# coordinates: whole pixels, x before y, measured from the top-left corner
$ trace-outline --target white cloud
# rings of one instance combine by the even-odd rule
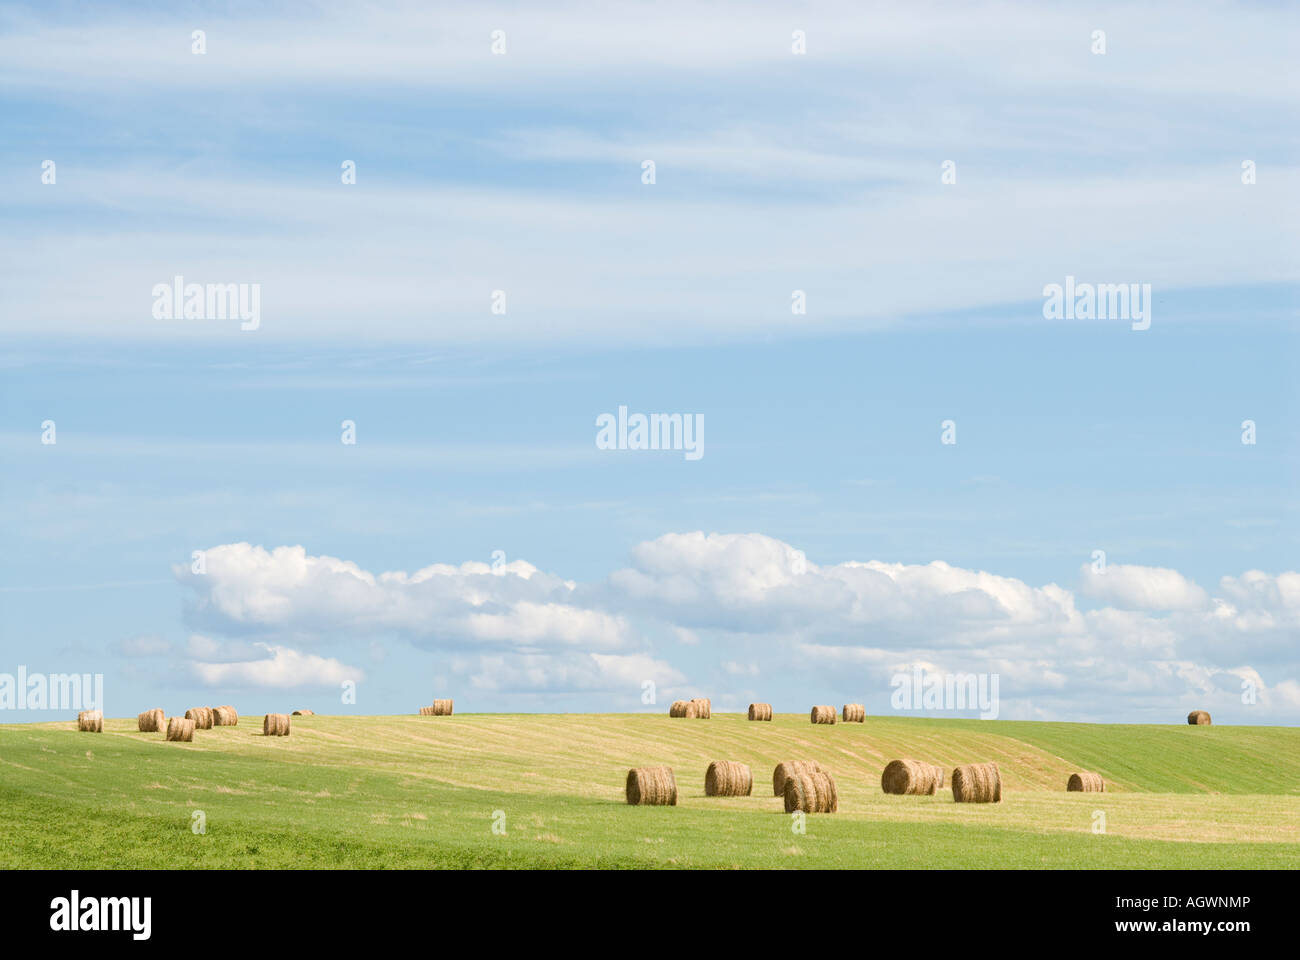
[[[669,535],[638,545],[632,552],[633,566],[610,574],[609,591],[619,600],[680,624],[762,632],[774,630],[811,630],[827,638],[856,636],[868,625],[892,636],[928,636],[940,629],[949,642],[979,642],[1046,627],[1064,633],[1081,632],[1085,626],[1069,592],[1051,584],[1036,589],[1014,579],[954,567],[940,561],[919,565],[851,561],[829,566],[816,566],[793,546],[760,534],[706,534],[699,532]]]
[[[1222,580],[1215,598],[1173,569],[1117,565],[1084,584],[1093,596],[1114,603],[1081,613],[1070,590],[937,562],[913,565],[870,560],[817,565],[791,544],[763,535],[695,532],[669,534],[633,547],[630,564],[596,583],[575,584],[518,559],[497,574],[486,563],[434,564],[413,572],[372,572],[339,558],[311,555],[299,546],[268,550],[241,542],[207,549],[204,576],[180,564],[175,576],[195,592],[190,616],[227,640],[196,633],[187,645],[196,673],[209,683],[284,684],[299,676],[329,680],[351,674],[340,662],[297,652],[297,646],[333,641],[367,649],[380,637],[398,638],[449,658],[449,671],[476,689],[520,696],[609,693],[633,702],[645,683],[737,699],[749,678],[765,677],[765,696],[779,702],[783,689],[839,690],[868,701],[873,690],[888,694],[890,676],[919,664],[938,672],[999,674],[1006,717],[1165,719],[1195,705],[1241,719],[1291,718],[1295,712],[1295,626],[1300,615],[1300,574],[1252,571]],[[648,638],[669,637],[672,661],[656,654]],[[1242,702],[1242,681],[1255,685],[1257,705]],[[240,638],[250,633],[280,638],[274,645]]]
[[[800,13],[810,43],[807,57],[789,55],[790,11],[782,3],[708,6],[672,3],[649,14],[624,5],[569,4],[542,14],[513,7],[349,11],[328,4],[291,15],[212,16],[206,57],[189,54],[187,21],[102,10],[71,25],[37,15],[13,17],[0,37],[0,75],[10,89],[82,107],[107,94],[151,117],[150,155],[126,153],[120,168],[81,163],[51,191],[35,177],[13,185],[13,216],[33,219],[0,245],[13,276],[2,301],[11,329],[173,338],[229,334],[228,326],[151,320],[147,291],[181,271],[197,282],[260,282],[265,296],[261,337],[357,337],[356,316],[370,316],[365,333],[441,342],[712,340],[775,331],[796,335],[889,326],[905,315],[1017,303],[1033,321],[1043,285],[1071,272],[1089,282],[1149,281],[1157,289],[1294,281],[1297,243],[1285,212],[1300,192],[1300,175],[1273,118],[1294,112],[1296,22],[1276,11],[1134,10],[1122,3],[1095,10],[1117,45],[1105,58],[1086,53],[1092,25],[1071,11],[1019,4],[1008,17],[982,10],[900,5],[885,18],[865,17],[849,2]],[[157,150],[187,137],[192,114],[250,138],[263,132],[264,118],[241,107],[248,86],[299,102],[302,139],[345,123],[356,140],[391,138],[415,122],[406,106],[416,96],[483,97],[488,110],[438,135],[412,170],[379,161],[353,191],[309,172],[295,184],[279,170],[232,175]],[[1248,192],[1234,169],[1201,150],[1206,97],[1233,105],[1223,137],[1272,158]],[[490,324],[468,323],[506,270],[511,311]],[[794,277],[816,295],[808,315],[791,316],[788,284],[753,284],[753,276]],[[627,110],[650,75],[674,78],[657,90],[654,110]],[[960,143],[958,186],[940,189],[938,164]],[[508,56],[491,56],[485,22],[500,23],[511,39]],[[641,160],[661,164],[652,203],[639,183]],[[109,213],[115,228],[89,232],[65,226]],[[588,121],[572,129],[575,90],[591,105]],[[335,84],[366,109],[341,114]],[[184,88],[186,110],[151,99]],[[1180,23],[1179,44],[1161,43],[1170,16]],[[708,103],[726,104],[729,122],[718,128]],[[1070,231],[1042,231],[1043,210]],[[160,208],[173,214],[163,230],[147,214]],[[349,270],[333,269],[338,249],[349,250]],[[673,250],[673,256],[628,256],[628,250]],[[356,244],[357,223],[376,228]]]
[[[189,615],[196,622],[227,630],[275,630],[344,636],[396,633],[421,644],[498,646],[522,648],[583,645],[599,649],[615,649],[627,645],[629,628],[624,619],[572,604],[573,585],[518,560],[505,565],[497,572],[487,563],[434,564],[410,574],[400,571],[373,573],[336,557],[309,555],[303,546],[282,546],[269,550],[245,543],[216,546],[205,551],[206,572],[195,575],[187,564],[174,567],[175,576],[195,592]]]
[[[1081,569],[1081,591],[1119,608],[1134,610],[1195,610],[1205,607],[1208,598],[1204,590],[1173,569],[1134,565],[1108,564],[1100,571],[1086,563]]]
[[[362,672],[335,659],[304,653],[282,646],[260,645],[269,655],[259,659],[226,663],[193,662],[190,669],[202,684],[214,687],[230,686],[285,689],[308,687],[339,687],[343,681],[358,682],[365,678]]]
[[[453,661],[452,672],[466,676],[476,689],[491,691],[510,691],[533,692],[541,690],[554,695],[579,692],[617,693],[631,701],[638,699],[645,683],[651,682],[657,687],[667,687],[685,682],[685,676],[666,662],[643,654],[622,655],[565,653],[556,655],[533,654],[485,656]]]

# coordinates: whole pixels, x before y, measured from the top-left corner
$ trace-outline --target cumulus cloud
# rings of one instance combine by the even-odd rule
[[[196,673],[206,682],[270,685],[355,678],[356,670],[298,649],[308,644],[346,643],[368,649],[380,638],[404,640],[449,658],[450,673],[474,689],[512,695],[637,694],[648,682],[663,692],[690,687],[726,703],[756,676],[768,677],[773,699],[795,689],[799,698],[842,690],[858,701],[888,690],[891,677],[920,665],[935,672],[999,674],[1004,717],[1165,719],[1195,705],[1256,718],[1294,716],[1297,706],[1295,630],[1300,620],[1300,574],[1252,571],[1222,578],[1214,596],[1174,569],[1111,564],[1104,575],[1083,568],[1081,590],[1095,603],[1080,611],[1071,590],[934,561],[916,565],[864,559],[817,565],[795,546],[763,534],[670,533],[632,548],[629,564],[592,583],[578,584],[519,560],[496,570],[484,563],[434,564],[413,572],[372,572],[339,558],[311,555],[301,546],[222,545],[205,551],[206,574],[179,565],[175,574],[192,592],[188,615],[205,629],[186,645]],[[654,637],[667,638],[671,660],[655,652]]]
[[[486,563],[434,564],[410,574],[402,571],[372,573],[351,562],[324,555],[310,556],[302,546],[281,546],[270,550],[243,542],[214,547],[204,552],[205,572],[197,575],[185,564],[173,568],[178,579],[194,591],[186,614],[197,624],[228,632],[293,631],[311,635],[366,636],[394,633],[420,644],[519,647],[583,646],[607,650],[624,647],[628,638],[628,626],[622,619],[573,604],[574,584],[542,573],[520,560],[494,568]]]
[[[364,678],[362,672],[335,659],[300,652],[286,647],[265,645],[260,645],[265,655],[257,659],[232,662],[214,663],[196,661],[191,664],[193,673],[202,684],[214,687],[230,686],[285,689],[311,687],[339,687],[343,681],[358,682]]]
[[[667,535],[637,546],[632,553],[633,566],[610,574],[608,588],[616,603],[671,618],[680,625],[763,632],[778,630],[812,631],[824,639],[860,637],[863,629],[872,629],[898,639],[928,637],[940,632],[952,643],[979,643],[1031,629],[1081,632],[1085,626],[1069,592],[1051,584],[1035,589],[1016,579],[954,567],[941,561],[921,565],[853,561],[819,567],[793,546],[760,534],[691,533]]]
[[[1204,590],[1172,569],[1134,565],[1108,564],[1100,569],[1086,563],[1081,569],[1081,591],[1118,608],[1133,610],[1196,610],[1204,607],[1208,599]]]

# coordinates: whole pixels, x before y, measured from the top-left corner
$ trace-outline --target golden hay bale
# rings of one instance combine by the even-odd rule
[[[838,811],[838,800],[835,782],[829,773],[822,772],[796,774],[786,779],[783,792],[785,812],[790,813],[798,810],[808,813],[833,813]]]
[[[268,714],[264,716],[263,736],[286,736],[290,735],[290,717],[285,714]]]
[[[227,705],[211,708],[214,726],[236,726],[238,723],[238,715],[236,710],[232,706]]]
[[[636,768],[629,770],[626,782],[626,799],[628,804],[637,805],[677,805],[677,788],[672,768],[665,766]]]
[[[419,708],[419,716],[434,716],[433,710],[435,709],[431,706],[423,706]]]
[[[812,724],[835,724],[837,715],[833,706],[825,705],[827,706],[814,706],[811,711],[810,718]]]
[[[752,774],[749,765],[736,761],[711,761],[707,769],[705,780],[705,796],[750,796],[752,791]]]
[[[670,708],[670,717],[679,718],[699,718],[702,707],[700,703],[696,700],[684,701],[674,701]]]
[[[195,729],[211,729],[213,725],[213,717],[211,708],[205,707],[197,707],[188,709],[185,714],[185,718],[193,720],[195,724]]]
[[[1104,792],[1105,788],[1103,779],[1100,774],[1084,771],[1073,773],[1070,777],[1067,784],[1067,792]]]
[[[1187,721],[1188,725],[1211,725],[1211,717],[1208,712],[1201,710],[1193,710],[1188,714]]]
[[[164,728],[165,716],[164,712],[160,707],[140,713],[138,716],[138,728],[139,732],[161,732]]]
[[[293,716],[314,716],[314,711],[309,709],[303,710],[297,710],[293,711]]]
[[[165,739],[171,741],[192,742],[195,728],[195,721],[187,718],[172,717],[167,720]]]
[[[846,722],[864,722],[865,718],[865,709],[863,704],[845,704],[843,707],[843,720]]]
[[[972,802],[977,803],[1001,801],[1001,781],[999,769],[995,762],[964,765],[954,768],[952,775],[952,791],[955,802]]]
[[[703,719],[711,719],[711,699],[707,698],[693,698],[690,702],[696,705],[696,717]]]
[[[788,778],[797,774],[822,772],[820,765],[816,760],[800,760],[798,761],[787,761],[779,763],[774,770],[773,777],[774,796],[784,796],[784,784]]]
[[[78,731],[85,732],[92,732],[103,733],[103,720],[102,711],[98,710],[87,710],[78,713]]]
[[[753,721],[772,721],[772,706],[767,703],[750,703],[748,710],[748,720]]]
[[[449,716],[453,715],[453,711],[454,703],[452,699],[434,699],[432,706],[434,716]]]
[[[891,761],[882,772],[881,785],[884,793],[899,795],[934,795],[942,784],[943,776],[942,768],[926,763],[906,758]]]

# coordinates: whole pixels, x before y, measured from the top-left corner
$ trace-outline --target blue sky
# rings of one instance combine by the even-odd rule
[[[3,194],[1,399],[0,671],[103,672],[109,713],[231,702],[248,712],[310,706],[319,712],[402,713],[447,694],[464,710],[663,710],[674,696],[711,695],[717,709],[854,701],[888,712],[891,675],[920,663],[937,672],[998,672],[1003,717],[1166,722],[1197,706],[1235,723],[1294,723],[1300,718],[1297,325],[1296,13],[1283,5],[1222,5],[1206,11],[828,5],[688,8],[662,5],[451,10],[309,6],[0,7],[0,150],[11,177]],[[595,448],[595,418],[619,408],[703,416],[705,455]],[[1065,280],[1152,285],[1151,329],[1134,331],[1127,319],[1044,320],[1042,287]],[[192,282],[260,284],[262,321],[154,319],[151,289],[179,275]],[[357,680],[357,703],[340,704],[340,680]],[[805,30],[808,54],[791,55],[792,30]],[[188,572],[195,549],[210,561],[201,578]],[[790,312],[793,290],[806,291],[807,314]],[[489,310],[493,290],[507,292],[505,315]],[[204,29],[207,53],[191,53],[192,30]],[[357,443],[340,443],[342,421],[356,423]]]

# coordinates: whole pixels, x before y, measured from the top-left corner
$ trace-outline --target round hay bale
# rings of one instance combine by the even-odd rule
[[[628,770],[626,785],[626,800],[629,805],[677,805],[677,789],[672,768],[665,766],[636,768]]]
[[[826,705],[824,706],[814,706],[811,711],[810,718],[812,724],[834,724],[838,715],[832,706]]]
[[[772,721],[772,706],[767,703],[750,703],[748,710],[748,720],[753,721]]]
[[[196,730],[211,729],[213,725],[213,717],[211,708],[205,707],[188,708],[184,718],[194,720]]]
[[[890,761],[884,769],[881,779],[882,791],[887,794],[904,795],[933,795],[942,784],[943,774],[942,768],[927,763],[905,758]]]
[[[845,722],[855,722],[862,723],[865,719],[865,709],[863,704],[845,704],[843,707],[843,715],[842,717]]]
[[[696,705],[696,718],[707,719],[711,719],[711,699],[707,698],[693,698],[690,702]]]
[[[955,802],[972,802],[977,803],[1001,801],[1001,782],[999,769],[995,762],[964,765],[954,768],[952,775],[952,791]]]
[[[231,706],[226,705],[217,707],[211,708],[214,726],[236,726],[238,723],[238,715],[236,710]]]
[[[195,721],[187,718],[171,717],[167,722],[165,739],[169,741],[192,742],[195,728]]]
[[[419,708],[419,716],[434,716],[433,710],[435,709],[431,706],[423,706]]]
[[[308,709],[303,710],[297,710],[293,711],[293,716],[314,716],[314,711]]]
[[[1201,710],[1193,710],[1188,714],[1187,721],[1188,725],[1211,725],[1211,716],[1207,711]]]
[[[434,699],[432,707],[434,716],[452,716],[454,704],[452,699]]]
[[[1104,781],[1100,774],[1092,772],[1083,771],[1074,773],[1070,776],[1067,785],[1067,792],[1104,792]]]
[[[286,736],[290,735],[290,717],[285,714],[268,714],[264,716],[263,736]]]
[[[833,813],[838,811],[838,800],[836,786],[830,774],[825,772],[797,773],[786,779],[783,792],[785,813],[790,813],[798,810],[808,813]]]
[[[164,712],[160,707],[140,713],[138,716],[138,728],[139,732],[160,732],[164,731],[165,716]]]
[[[78,713],[78,731],[83,732],[90,732],[103,733],[103,720],[102,711],[98,710],[87,710]]]
[[[705,796],[750,796],[752,791],[752,774],[749,765],[736,761],[711,761],[707,769],[705,780]]]
[[[787,761],[779,763],[774,770],[773,777],[774,796],[783,796],[785,782],[789,777],[797,774],[823,772],[817,760],[801,760],[799,761]]]

